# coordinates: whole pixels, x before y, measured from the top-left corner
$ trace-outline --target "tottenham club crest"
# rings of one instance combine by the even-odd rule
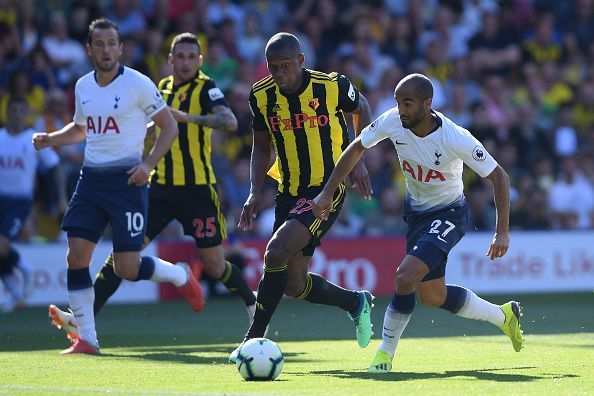
[[[439,149],[435,149],[435,150],[434,154],[436,158],[434,162],[435,166],[440,165],[440,158],[442,155],[442,154]]]
[[[481,162],[485,160],[486,154],[486,153],[483,147],[478,145],[473,149],[472,155],[475,160]]]
[[[309,107],[316,111],[320,104],[318,98],[313,98],[309,100]]]

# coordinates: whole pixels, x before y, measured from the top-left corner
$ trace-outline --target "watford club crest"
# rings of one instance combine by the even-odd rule
[[[320,104],[318,98],[313,98],[309,100],[309,107],[316,111]]]
[[[178,98],[179,102],[183,102],[186,98],[187,97],[187,93],[185,92],[183,92],[179,94]]]

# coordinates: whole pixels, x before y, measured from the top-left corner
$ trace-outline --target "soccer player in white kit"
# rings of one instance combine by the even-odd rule
[[[5,128],[0,128],[0,280],[0,294],[2,290],[1,286],[3,282],[9,293],[8,298],[0,308],[0,312],[5,311],[10,311],[32,292],[32,268],[20,255],[11,243],[18,237],[33,204],[34,183],[37,170],[41,169],[49,174],[58,186],[65,186],[61,175],[58,155],[52,150],[36,152],[30,142],[35,131],[26,124],[29,108],[25,97],[11,96],[8,103],[7,124]],[[17,278],[15,269],[22,273],[22,282]],[[59,191],[61,197],[65,197],[64,188]]]
[[[467,224],[468,211],[463,191],[462,171],[464,163],[482,177],[492,181],[494,189],[494,196],[497,213],[496,230],[487,254],[492,259],[501,257],[507,252],[509,244],[509,177],[480,143],[468,131],[454,123],[442,114],[431,109],[433,89],[430,79],[420,74],[410,74],[400,81],[395,90],[397,106],[387,111],[363,130],[342,154],[328,182],[321,193],[314,200],[314,214],[321,219],[327,218],[334,191],[360,159],[364,151],[386,138],[391,139],[397,152],[406,183],[405,219],[408,225],[407,240],[407,254],[396,271],[394,294],[385,314],[382,332],[382,343],[368,371],[372,373],[386,373],[390,371],[398,342],[413,312],[417,294],[422,304],[445,309],[462,317],[484,320],[499,326],[511,339],[515,352],[522,349],[523,338],[519,322],[520,306],[515,300],[499,306],[482,299],[470,290],[456,285],[445,285],[445,271],[448,253],[464,235]]]
[[[93,251],[108,222],[112,225],[113,236],[114,268],[119,277],[133,281],[144,279],[160,282],[170,282],[177,286],[195,311],[202,309],[203,297],[199,284],[187,265],[173,265],[156,257],[140,256],[144,241],[148,203],[147,182],[151,171],[166,152],[178,134],[177,124],[154,84],[149,78],[134,70],[118,64],[122,49],[118,26],[103,17],[90,23],[87,50],[95,64],[95,70],[80,78],[76,84],[74,122],[56,132],[35,134],[32,140],[36,150],[57,145],[74,144],[86,139],[85,158],[80,178],[63,220],[62,228],[67,231],[68,243],[67,261],[68,265],[67,280],[68,298],[79,333],[74,343],[62,353],[100,354],[93,312],[94,292],[89,266]],[[162,130],[148,156],[142,161],[147,116],[151,118]]]

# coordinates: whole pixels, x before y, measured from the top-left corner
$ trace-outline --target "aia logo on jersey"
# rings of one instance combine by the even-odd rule
[[[24,160],[22,157],[14,157],[8,156],[6,157],[0,156],[0,169],[19,170],[23,171],[25,169]]]
[[[291,114],[291,118],[284,119],[279,116],[269,116],[268,119],[269,124],[272,131],[276,132],[280,130],[284,131],[296,129],[300,129],[306,127],[314,128],[318,126],[326,126],[329,122],[329,117],[323,114],[314,116],[310,116],[304,113]]]
[[[114,118],[110,115],[105,121],[103,117],[99,116],[94,121],[93,117],[87,116],[87,133],[100,134],[104,134],[112,131],[118,134],[121,132],[118,125]]]
[[[403,160],[402,164],[402,168],[403,172],[409,173],[412,178],[420,182],[428,183],[433,179],[437,179],[442,182],[446,180],[442,173],[437,170],[432,169],[426,170],[418,163],[415,170],[407,160]]]
[[[320,105],[319,100],[318,98],[313,98],[309,100],[309,107],[313,109],[315,112],[319,106]]]

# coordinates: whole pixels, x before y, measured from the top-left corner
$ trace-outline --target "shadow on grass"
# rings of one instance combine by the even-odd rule
[[[227,358],[236,346],[234,345],[205,345],[205,346],[170,348],[160,348],[156,350],[153,348],[134,348],[134,353],[103,353],[101,357],[116,358],[122,358],[163,362],[170,362],[188,364],[230,364]],[[285,358],[289,358],[293,362],[312,362],[314,359],[305,359],[300,355],[305,355],[305,353],[284,353]],[[212,354],[219,354],[218,356],[210,355]],[[209,354],[208,357],[203,355]]]
[[[443,379],[457,377],[473,377],[478,380],[502,382],[528,382],[536,380],[555,378],[574,378],[580,376],[573,374],[553,374],[535,375],[500,373],[496,371],[522,370],[533,369],[537,367],[512,367],[510,368],[476,369],[477,370],[457,370],[441,372],[392,372],[384,374],[371,374],[366,372],[338,370],[318,371],[314,371],[306,373],[298,373],[292,375],[323,375],[347,379],[357,378],[378,381],[406,381],[430,379]]]

